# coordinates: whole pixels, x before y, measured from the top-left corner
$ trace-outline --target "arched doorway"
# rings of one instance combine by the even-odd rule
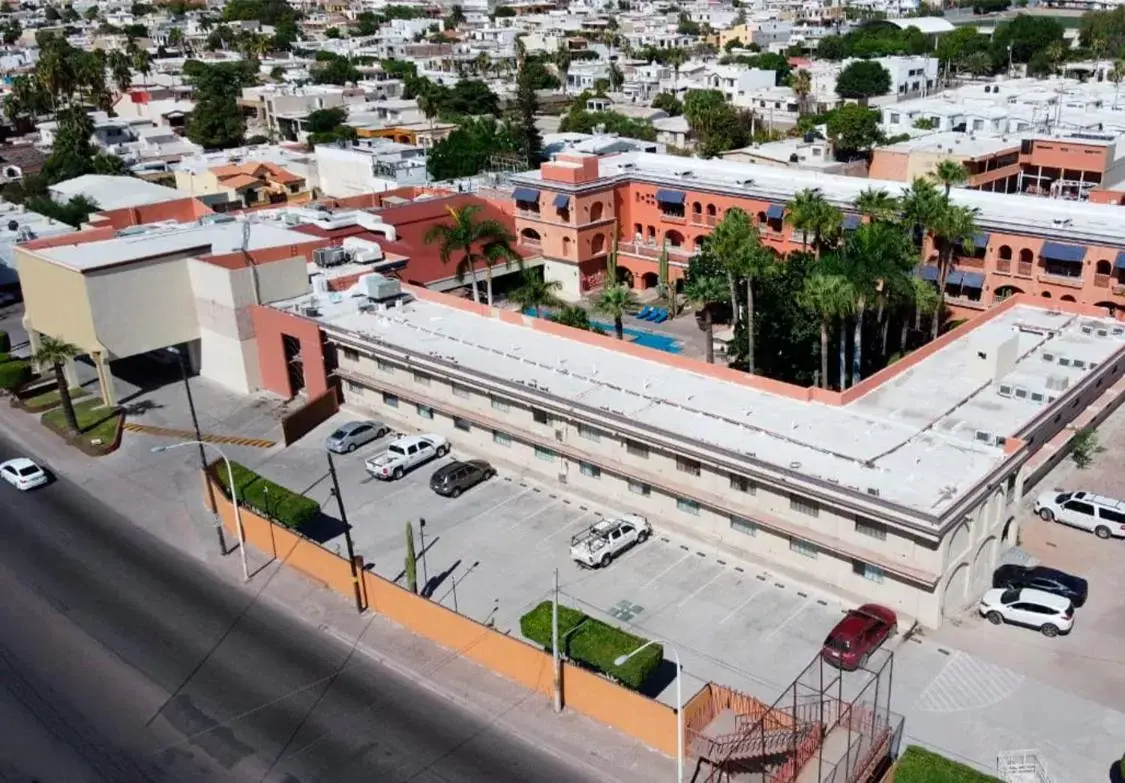
[[[597,234],[592,237],[591,244],[591,252],[594,256],[605,252],[606,240],[604,234]]]
[[[1007,521],[1003,529],[1002,538],[1002,542],[1006,545],[1012,546],[1016,545],[1018,537],[1018,526],[1015,522],[1015,517],[1011,517]]]
[[[969,528],[967,524],[961,524],[954,533],[950,541],[948,551],[948,556],[950,560],[958,559],[966,555],[966,551],[969,544]]]
[[[950,614],[957,612],[964,606],[967,600],[969,581],[969,565],[965,563],[960,563],[951,574],[946,583],[942,601],[943,613]]]
[[[977,587],[987,584],[991,586],[990,581],[996,558],[997,542],[996,537],[989,537],[977,550],[972,566],[972,586]]]
[[[642,275],[642,289],[649,289],[657,287],[659,283],[659,278],[657,274],[653,272],[647,272]]]
[[[592,222],[600,221],[603,216],[604,207],[602,202],[595,202],[590,206],[589,221]]]
[[[676,248],[682,247],[685,241],[684,235],[675,230],[670,230],[665,233],[664,238],[665,245],[669,247]]]
[[[997,288],[994,293],[994,297],[997,302],[1001,301],[1015,295],[1024,293],[1019,287],[1012,285],[1004,285]]]
[[[625,285],[631,289],[634,285],[634,276],[632,271],[625,267],[618,265],[616,269],[616,282],[619,284]]]

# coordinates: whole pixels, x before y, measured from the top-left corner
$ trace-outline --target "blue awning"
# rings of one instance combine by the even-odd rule
[[[961,285],[964,273],[959,270],[951,270],[947,276],[946,285]]]
[[[680,206],[684,204],[686,196],[684,192],[671,190],[660,189],[656,191],[655,195],[657,202],[664,204]]]
[[[977,232],[973,238],[973,244],[976,249],[979,250],[986,248],[990,239],[990,234],[982,232]]]
[[[983,273],[966,271],[963,274],[961,281],[962,288],[982,289],[985,278]]]
[[[842,226],[844,230],[853,230],[859,227],[862,223],[862,218],[858,215],[846,214],[843,219]]]
[[[554,202],[554,206],[559,209],[565,209],[569,208],[570,198],[567,194],[555,194]]]
[[[767,219],[781,219],[784,217],[785,209],[784,205],[771,204],[765,212]]]
[[[1125,268],[1125,251],[1123,251],[1118,253],[1115,262],[1115,268],[1120,269]]]
[[[1087,252],[1085,247],[1051,242],[1045,242],[1040,253],[1043,257],[1051,260],[1075,263],[1082,263]]]
[[[514,189],[513,196],[515,201],[529,203],[538,203],[540,192],[535,189],[524,187],[518,187]]]
[[[921,279],[936,282],[938,278],[938,268],[934,265],[928,265],[921,267],[920,274]]]

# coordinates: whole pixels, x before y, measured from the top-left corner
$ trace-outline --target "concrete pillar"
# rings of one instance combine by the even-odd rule
[[[64,363],[63,370],[64,377],[67,383],[70,388],[77,387],[80,383],[75,360],[71,358]]]
[[[106,406],[113,406],[117,404],[117,401],[114,383],[109,363],[101,352],[96,352],[91,355],[94,360],[96,370],[102,399]]]
[[[30,353],[33,356],[38,354],[41,348],[41,338],[39,333],[33,328],[30,325],[25,317],[23,324],[28,336]],[[37,367],[36,369],[41,369]]]

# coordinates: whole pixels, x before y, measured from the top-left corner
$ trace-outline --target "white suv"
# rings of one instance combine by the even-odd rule
[[[1014,589],[997,588],[986,592],[980,601],[979,612],[993,624],[1012,623],[1039,630],[1044,636],[1053,637],[1070,631],[1074,622],[1074,607],[1069,599],[1032,588]]]
[[[1038,495],[1034,505],[1034,512],[1047,522],[1055,521],[1093,532],[1100,538],[1125,537],[1125,503],[1108,497],[1082,491],[1069,493],[1053,491]]]

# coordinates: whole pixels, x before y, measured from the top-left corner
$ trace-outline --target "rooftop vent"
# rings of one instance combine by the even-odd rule
[[[1049,375],[1046,380],[1046,389],[1053,391],[1063,391],[1069,387],[1069,378],[1059,375]]]

